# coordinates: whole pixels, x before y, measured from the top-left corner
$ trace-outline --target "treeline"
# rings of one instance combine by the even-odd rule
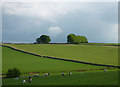
[[[80,35],[77,36],[73,34],[69,34],[67,37],[67,43],[70,44],[75,44],[84,43],[88,43],[88,41],[86,37],[84,36],[78,36]],[[49,36],[45,35],[41,35],[38,39],[37,37],[35,44],[48,44],[51,40]]]

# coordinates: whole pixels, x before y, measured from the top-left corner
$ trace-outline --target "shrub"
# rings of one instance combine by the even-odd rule
[[[6,75],[8,78],[12,78],[19,77],[21,74],[20,70],[16,68],[12,68],[14,69],[8,69],[8,71]]]

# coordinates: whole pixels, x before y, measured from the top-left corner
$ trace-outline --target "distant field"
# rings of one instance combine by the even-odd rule
[[[37,77],[32,78],[32,83],[30,84],[31,83],[22,84],[23,79],[27,80],[29,78],[20,78],[17,80],[13,79],[15,78],[9,79],[3,79],[3,85],[118,85],[118,71],[109,71],[105,72],[89,72],[82,74],[84,73],[78,72],[80,73],[75,73],[70,76],[68,75],[63,76],[61,75],[51,75],[47,77],[41,77],[41,75],[38,79]]]
[[[99,66],[95,66],[91,65],[83,64],[71,62],[59,60],[50,59],[46,58],[39,57],[24,53],[13,50],[9,48],[3,47],[2,48],[2,72],[5,73],[6,73],[8,69],[16,67],[16,68],[21,69],[19,70],[23,73],[34,72],[55,72],[68,71],[84,69],[100,69],[102,68],[103,70],[103,67]]]
[[[93,63],[103,64],[114,65],[118,65],[118,47],[111,46],[107,46],[91,45],[72,45],[66,44],[62,45],[50,44],[20,44],[16,45],[10,44],[9,46],[13,47],[29,52],[35,53],[41,55],[47,56],[58,57],[66,59],[69,59],[81,61]]]
[[[120,43],[80,43],[83,45],[93,45],[106,46],[120,46]]]

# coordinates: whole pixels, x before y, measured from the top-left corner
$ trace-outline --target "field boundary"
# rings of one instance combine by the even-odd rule
[[[13,47],[2,45],[0,45],[1,46],[9,48],[17,51],[25,53],[36,56],[41,57],[52,59],[55,59],[60,60],[73,62],[85,64],[94,65],[99,66],[112,67],[120,68],[120,66],[108,65],[101,64],[91,63],[80,61],[67,59],[54,57],[47,56],[43,56],[33,53],[32,53],[25,51],[17,49]]]

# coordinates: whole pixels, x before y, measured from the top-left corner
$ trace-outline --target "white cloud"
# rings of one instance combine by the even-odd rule
[[[57,19],[58,18],[63,16],[64,15],[70,14],[78,11],[84,12],[83,11],[88,13],[90,15],[92,14],[93,15],[92,11],[93,12],[98,14],[96,15],[100,15],[101,10],[100,12],[99,10],[105,9],[101,7],[100,9],[99,6],[95,8],[93,4],[93,6],[91,5],[89,4],[91,3],[80,3],[74,2],[72,3],[68,1],[69,2],[3,2],[3,13],[10,15],[14,15],[28,17],[38,18],[44,20],[55,22]]]
[[[78,9],[83,8],[83,4],[81,7],[78,3],[78,6],[77,4],[69,3],[61,3],[63,2],[57,3],[53,2],[49,3],[40,2],[36,3],[30,3],[26,2],[28,3],[23,2],[25,3],[19,2],[20,3],[12,2],[13,3],[6,2],[8,3],[3,3],[3,12],[9,15],[15,15],[19,16],[32,17],[39,18],[44,20],[55,21],[57,17],[60,17],[61,15],[65,15],[69,13],[77,10]]]
[[[62,31],[60,27],[50,27],[48,30],[48,31],[50,35],[50,36],[55,37],[59,35]]]

